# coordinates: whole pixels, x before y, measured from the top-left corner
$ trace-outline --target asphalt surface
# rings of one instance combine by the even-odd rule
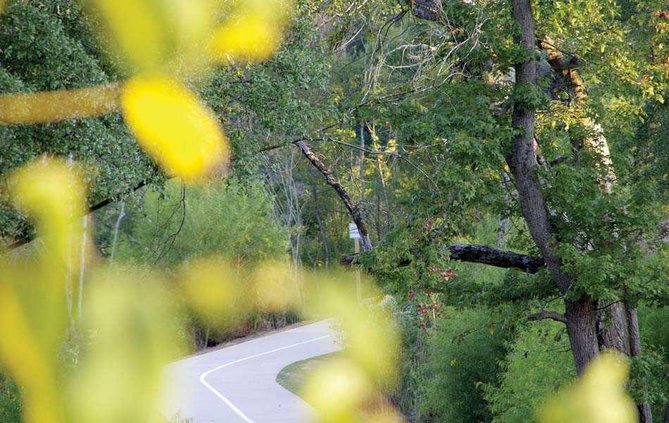
[[[193,423],[216,422],[244,422],[248,423],[295,422],[308,422],[314,411],[304,401],[276,383],[275,379],[281,369],[294,362],[340,350],[336,335],[330,327],[330,321],[323,321],[272,334],[204,354],[187,358],[171,364],[166,369],[169,389],[168,400],[164,413],[168,418],[176,415]]]

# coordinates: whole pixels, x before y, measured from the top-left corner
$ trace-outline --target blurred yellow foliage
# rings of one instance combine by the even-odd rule
[[[122,98],[122,112],[127,124],[141,145],[169,174],[178,176],[189,182],[198,180],[227,159],[228,151],[226,140],[214,114],[185,87],[178,82],[165,76],[140,76],[132,79],[125,86]]]
[[[249,312],[252,306],[253,299],[249,297],[249,292],[241,285],[242,276],[239,268],[227,262],[216,257],[199,259],[186,265],[182,270],[179,283],[187,305],[204,321],[218,329],[231,328],[239,322],[243,322],[245,317]]]
[[[159,422],[163,366],[183,352],[166,292],[158,282],[152,282],[128,272],[109,274],[106,270],[93,280],[86,303],[83,332],[91,336],[92,342],[72,375],[58,370],[63,368],[59,353],[68,332],[65,287],[73,287],[71,280],[77,273],[83,236],[81,219],[84,213],[84,187],[75,168],[61,160],[44,158],[24,166],[10,178],[10,189],[13,198],[23,211],[35,219],[41,243],[33,255],[1,258],[0,301],[0,359],[4,367],[22,389],[24,420],[29,423],[60,422]]]
[[[271,261],[259,265],[252,274],[252,280],[253,292],[257,300],[257,305],[260,310],[268,312],[276,312],[293,309],[294,310],[299,307],[300,299],[299,295],[300,291],[299,283],[291,268],[288,263],[283,262]]]
[[[0,123],[9,124],[30,124],[56,122],[76,118],[83,118],[97,116],[115,111],[117,107],[120,90],[119,83],[68,90],[32,93],[9,93],[0,95]]]
[[[111,46],[135,76],[123,86],[121,94],[117,84],[79,89],[36,93],[11,93],[0,95],[0,123],[9,124],[43,123],[101,115],[115,111],[120,94],[122,111],[127,124],[142,146],[169,174],[182,177],[188,182],[195,182],[227,158],[227,142],[214,113],[179,81],[186,79],[193,80],[207,75],[209,69],[218,62],[267,60],[279,46],[287,23],[292,2],[288,0],[237,1],[207,0],[140,0],[129,2],[114,0],[84,0],[88,10],[94,14],[102,40]],[[222,5],[229,9],[224,17],[221,12]]]
[[[85,191],[76,167],[61,160],[44,158],[26,165],[13,175],[10,182],[12,196],[23,211],[36,220],[38,233],[43,239],[42,246],[31,256],[0,261],[0,361],[22,388],[25,420],[30,423],[55,422],[160,422],[164,366],[184,352],[184,337],[177,318],[176,306],[180,302],[214,327],[230,326],[250,311],[279,312],[308,310],[311,317],[334,317],[342,329],[347,348],[343,356],[312,375],[306,390],[324,420],[336,422],[359,421],[365,415],[378,421],[398,421],[392,408],[365,414],[369,401],[377,401],[394,382],[397,360],[398,338],[388,309],[376,303],[380,293],[371,288],[366,290],[364,304],[357,304],[352,273],[314,275],[305,289],[295,269],[283,262],[262,263],[249,272],[215,257],[199,259],[182,267],[175,288],[167,289],[159,277],[123,268],[95,268],[89,271],[83,317],[77,328],[88,340],[72,372],[63,372],[58,353],[68,333],[65,293],[78,266],[77,254],[81,249]],[[144,116],[136,117],[141,125]]]
[[[364,370],[354,361],[347,358],[339,358],[330,360],[309,374],[304,386],[303,397],[317,410],[319,422],[346,423],[361,422],[362,410],[366,402],[370,400],[375,394],[375,387]]]
[[[72,372],[63,372],[59,352],[68,336],[74,336],[72,305],[73,278],[78,274],[84,237],[81,218],[85,215],[85,187],[75,166],[62,160],[43,158],[24,166],[10,178],[11,195],[16,203],[35,223],[43,244],[31,256],[0,260],[0,362],[22,389],[24,417],[28,423],[59,422],[160,422],[163,366],[184,352],[175,309],[179,302],[215,328],[231,324],[250,311],[278,312],[310,310],[310,316],[336,317],[345,334],[347,353],[339,360],[328,364],[308,383],[308,394],[328,421],[358,421],[368,400],[378,399],[395,380],[398,339],[389,311],[370,302],[360,305],[351,289],[351,274],[316,277],[306,298],[298,270],[285,263],[269,261],[243,276],[239,268],[216,258],[201,259],[183,267],[175,288],[167,290],[158,276],[148,278],[128,269],[90,269],[82,318],[76,327],[87,341]],[[28,94],[7,94],[0,96],[0,122],[12,124],[47,122],[105,114],[120,106],[127,124],[140,144],[167,172],[193,183],[228,159],[228,145],[214,114],[179,80],[202,73],[216,61],[256,61],[268,59],[278,47],[290,14],[291,1],[143,0],[130,3],[111,0],[88,0],[87,5],[100,13],[103,23],[100,28],[136,75],[125,84]],[[393,409],[373,414],[375,421],[396,421]],[[231,10],[223,17],[216,12],[224,4]],[[378,292],[372,290],[367,296],[378,298]],[[246,277],[249,287],[241,286]]]
[[[370,377],[376,381],[381,381],[388,386],[392,386],[396,382],[399,353],[399,336],[391,310],[379,303],[383,296],[370,282],[363,282],[363,297],[368,299],[360,305],[355,301],[356,295],[352,290],[346,288],[345,281],[351,281],[348,285],[352,285],[352,276],[338,273],[332,274],[316,274],[319,280],[311,283],[308,301],[309,315],[313,317],[334,317],[345,335],[346,353],[363,367]]]
[[[311,318],[331,318],[340,329],[345,348],[338,359],[309,374],[305,383],[304,396],[316,408],[319,422],[348,422],[367,421],[373,417],[379,421],[399,421],[390,419],[399,416],[390,409],[376,411],[370,416],[367,409],[395,387],[398,375],[400,339],[390,306],[384,302],[380,291],[367,281],[363,282],[361,289],[364,300],[360,304],[356,299],[355,282],[352,273],[317,273],[308,284],[306,299],[307,316]]]
[[[78,262],[75,258],[80,251],[82,239],[80,220],[83,214],[85,189],[73,168],[61,160],[43,158],[22,167],[10,179],[10,192],[14,200],[24,213],[35,219],[38,232],[42,235],[42,244],[34,257],[2,258],[0,264],[3,276],[0,285],[0,357],[9,372],[24,389],[25,418],[27,422],[64,422],[61,394],[57,387],[58,352],[65,337],[67,327],[65,297],[65,287],[72,285],[72,274],[76,270]]]
[[[211,42],[211,55],[218,60],[233,61],[261,61],[269,59],[281,43],[285,27],[288,19],[291,2],[284,0],[253,0],[243,2],[241,7],[237,7],[235,13],[231,14],[216,31]]]
[[[564,390],[550,400],[540,413],[540,422],[545,423],[634,423],[638,421],[636,406],[630,396],[626,393],[624,385],[628,375],[628,363],[626,358],[617,353],[611,351],[600,354],[586,369],[582,377],[572,386]]]
[[[65,266],[76,263],[75,257],[79,252],[82,235],[82,228],[74,223],[84,216],[85,187],[72,167],[62,160],[43,158],[32,162],[19,169],[10,179],[10,193],[15,203],[23,212],[36,221],[38,231],[46,242],[46,249],[52,252],[42,257],[46,262],[43,267],[50,269],[46,273],[62,274]]]
[[[164,366],[184,353],[185,349],[180,341],[176,316],[166,291],[159,280],[151,280],[130,270],[116,271],[111,275],[104,269],[91,279],[84,319],[84,328],[91,336],[91,343],[84,352],[75,374],[68,386],[66,403],[69,407],[69,421],[76,422],[115,423],[120,422],[152,423],[165,422],[164,417],[160,415]]]
[[[365,419],[366,423],[402,423],[406,421],[404,417],[400,412],[393,408],[388,406],[388,409],[383,409],[377,412],[367,416]]]
[[[190,70],[196,70],[204,50],[207,40],[214,28],[218,2],[214,0],[135,0],[131,2],[124,2],[116,0],[88,0],[88,4],[104,18],[99,29],[103,40],[109,42],[111,46],[134,72],[164,72],[169,70],[168,66],[179,64],[185,66],[193,66]]]

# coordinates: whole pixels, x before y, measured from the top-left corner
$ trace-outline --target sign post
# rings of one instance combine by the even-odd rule
[[[354,240],[354,251],[356,255],[360,253],[360,244],[361,236],[358,229],[357,225],[354,223],[349,223],[349,238]],[[359,268],[356,272],[356,297],[359,304],[361,301],[361,276]]]

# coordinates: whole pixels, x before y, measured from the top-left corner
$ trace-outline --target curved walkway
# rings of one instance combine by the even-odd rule
[[[208,353],[192,357],[170,364],[167,368],[167,378],[170,389],[168,404],[163,412],[169,417],[178,413],[182,419],[188,419],[193,423],[216,422],[244,422],[248,423],[293,422],[307,422],[313,410],[305,402],[276,383],[276,376],[286,366],[294,362],[340,350],[335,333],[330,327],[330,321],[323,321],[265,336]]]

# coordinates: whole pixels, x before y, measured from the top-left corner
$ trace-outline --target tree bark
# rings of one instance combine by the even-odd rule
[[[294,143],[299,147],[303,154],[324,177],[327,183],[335,190],[347,209],[358,229],[361,236],[361,243],[363,251],[370,251],[372,247],[367,226],[361,212],[358,204],[354,204],[349,194],[334,176],[330,170],[313,152],[308,144],[304,140],[300,140]]]
[[[541,190],[540,183],[536,172],[538,167],[536,145],[534,141],[535,119],[535,111],[521,99],[515,98],[513,106],[512,125],[517,135],[514,138],[511,152],[505,158],[514,177],[523,215],[526,221],[530,233],[535,243],[538,247],[554,280],[564,294],[571,284],[571,279],[562,272],[560,261],[554,254],[551,244],[552,233],[545,199]],[[521,34],[515,41],[527,49],[530,57],[526,60],[515,65],[516,79],[516,92],[536,87],[536,63],[533,56],[534,36],[534,24],[531,7],[529,0],[514,0],[513,5],[513,16],[521,30]]]
[[[412,12],[417,18],[426,20],[435,21],[439,21],[443,8],[441,0],[405,0],[412,8]]]
[[[599,352],[599,347],[595,329],[596,319],[593,301],[589,298],[584,296],[578,300],[565,300],[567,325],[567,330],[569,337],[573,358],[577,372],[580,376],[589,362],[597,356]]]
[[[613,348],[623,353],[628,356],[632,355],[629,330],[625,304],[619,301],[607,305],[600,301],[597,310],[597,330],[598,340],[601,349],[606,349]]]
[[[567,58],[554,44],[550,38],[546,37],[538,41],[538,46],[547,53],[549,63],[556,73],[567,79],[568,83],[571,87],[570,97],[572,98],[572,104],[577,108],[583,106],[589,99],[585,82],[578,68],[578,60],[574,57]],[[580,120],[582,125],[586,128],[588,135],[582,140],[583,146],[595,153],[599,160],[597,164],[603,174],[602,178],[599,181],[605,193],[610,194],[612,193],[614,183],[617,179],[611,158],[609,146],[602,127],[588,116],[582,116]]]

